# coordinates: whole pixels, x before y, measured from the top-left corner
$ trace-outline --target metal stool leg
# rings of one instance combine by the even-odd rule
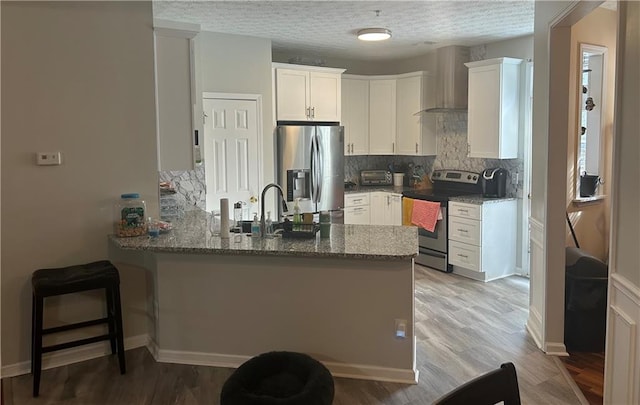
[[[34,323],[35,329],[33,343],[33,359],[32,357],[33,366],[32,370],[33,376],[33,396],[35,397],[39,396],[39,387],[41,374],[42,360],[42,340],[43,318],[43,297],[38,297],[34,296],[35,310],[34,309],[35,317]]]

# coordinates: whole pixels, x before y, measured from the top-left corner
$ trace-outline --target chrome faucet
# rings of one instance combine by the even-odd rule
[[[268,189],[273,187],[277,188],[282,204],[283,211],[288,211],[288,209],[282,188],[278,185],[274,183],[270,183],[263,188],[261,195],[261,208],[260,229],[260,233],[261,237],[264,237],[266,232],[265,213],[265,194]]]

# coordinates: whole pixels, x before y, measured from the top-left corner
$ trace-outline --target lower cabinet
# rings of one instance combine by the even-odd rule
[[[370,201],[371,199],[371,225],[402,225],[402,195],[397,193],[381,192],[371,192]]]
[[[366,225],[370,224],[370,204],[369,193],[356,193],[352,194],[345,194],[344,222],[346,224],[362,224]]]
[[[453,267],[454,273],[482,281],[488,281],[516,274],[516,256],[517,200],[490,201],[479,204],[472,204],[450,201],[448,213],[449,229],[449,262]]]
[[[345,195],[344,222],[346,224],[388,225],[402,225],[402,195],[398,193],[393,193],[382,191],[374,191],[363,193],[353,193]]]

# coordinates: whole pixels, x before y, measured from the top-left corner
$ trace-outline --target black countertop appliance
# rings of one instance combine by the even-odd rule
[[[484,197],[489,197],[502,198],[506,196],[506,185],[508,174],[507,170],[500,168],[490,168],[483,171],[481,176],[482,192]]]

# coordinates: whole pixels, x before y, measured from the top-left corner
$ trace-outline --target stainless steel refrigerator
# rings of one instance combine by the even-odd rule
[[[299,199],[300,213],[316,213],[322,211],[331,211],[332,222],[342,222],[344,202],[344,126],[283,125],[276,128],[277,183],[282,187],[289,210],[287,214],[292,214],[295,200]]]

